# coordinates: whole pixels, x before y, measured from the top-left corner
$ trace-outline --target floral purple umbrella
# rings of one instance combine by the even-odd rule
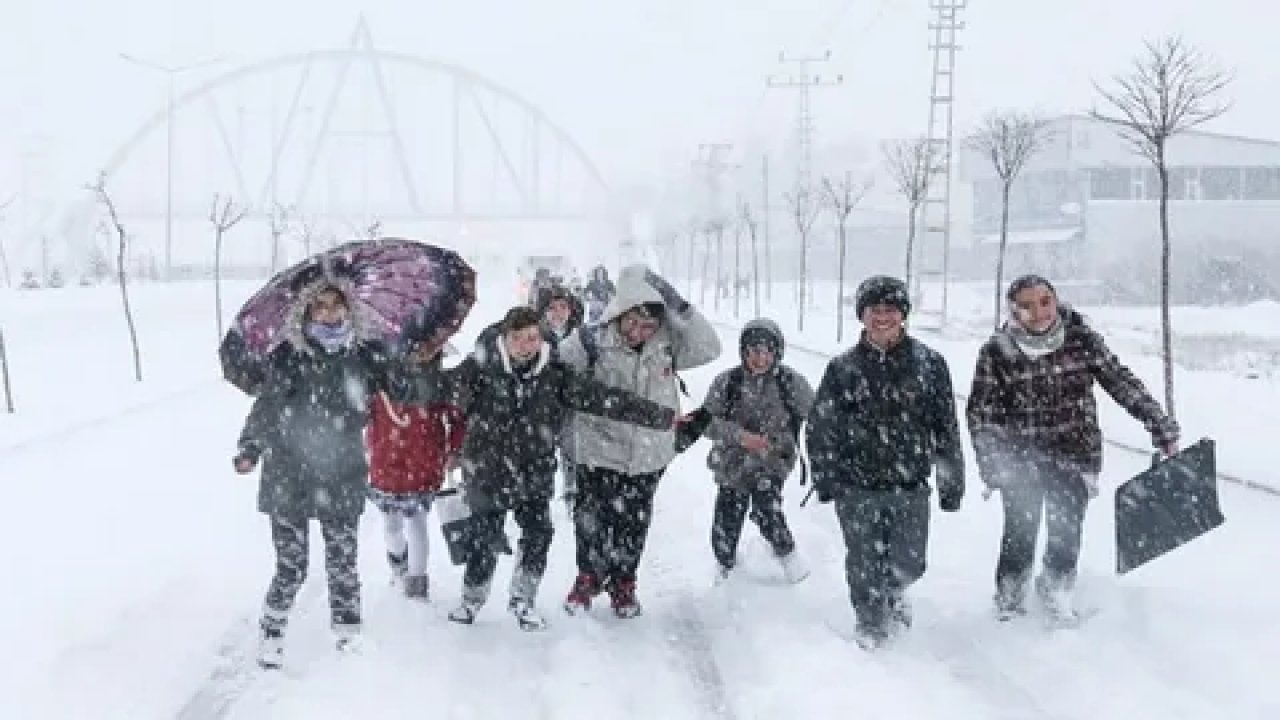
[[[438,351],[460,327],[475,301],[475,273],[456,252],[406,239],[389,238],[352,242],[313,256],[277,274],[240,309],[219,348],[225,378],[247,393],[255,394],[266,375],[270,355],[289,335],[289,326],[301,297],[317,282],[330,281],[346,291],[360,339],[381,341],[397,352],[419,344]]]

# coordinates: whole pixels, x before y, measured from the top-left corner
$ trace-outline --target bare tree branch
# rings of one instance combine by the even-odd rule
[[[858,205],[873,186],[873,179],[866,178],[856,182],[847,171],[842,181],[834,182],[828,177],[823,177],[823,186],[825,191],[827,204],[831,209],[837,221],[838,241],[838,274],[836,308],[836,343],[843,342],[845,308],[844,295],[848,232],[847,231],[847,220],[853,209]]]
[[[224,234],[247,216],[247,208],[236,207],[232,198],[228,196],[224,198],[215,193],[208,218],[214,227],[215,235],[215,308],[217,336],[220,342],[223,337],[223,318],[221,284],[221,264]]]
[[[889,173],[897,192],[905,198],[911,208],[917,208],[923,201],[927,192],[929,179],[930,141],[926,136],[883,142],[881,148],[884,164]]]

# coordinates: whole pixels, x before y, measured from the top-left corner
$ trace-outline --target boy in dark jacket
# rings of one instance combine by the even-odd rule
[[[873,649],[883,644],[892,633],[910,625],[911,616],[904,590],[925,573],[929,524],[929,475],[934,471],[942,511],[958,511],[964,492],[964,468],[950,375],[944,357],[905,333],[904,323],[910,307],[906,285],[893,277],[874,276],[861,283],[856,294],[856,310],[865,327],[857,345],[829,362],[810,414],[806,436],[815,490],[821,503],[834,500],[847,547],[846,574],[857,622],[857,639],[862,648]]]
[[[996,572],[996,616],[1007,620],[1022,613],[1043,513],[1047,534],[1042,574],[1035,581],[1037,593],[1052,621],[1070,623],[1078,619],[1071,598],[1081,544],[1084,515],[1088,500],[1099,494],[1097,477],[1102,465],[1102,441],[1093,389],[1095,380],[1135,418],[1143,422],[1156,447],[1169,454],[1177,452],[1178,428],[1138,379],[1116,356],[1079,313],[1060,305],[1050,281],[1034,274],[1017,279],[1008,288],[1009,319],[980,349],[967,408],[967,421],[986,494],[999,490],[1003,504],[1004,526]]]
[[[655,429],[670,429],[676,416],[672,409],[594,381],[550,359],[550,349],[541,336],[539,313],[524,306],[511,309],[500,324],[482,332],[475,351],[457,368],[442,373],[439,391],[444,401],[460,408],[467,422],[461,460],[465,498],[482,530],[467,562],[460,606],[448,615],[455,622],[471,624],[487,598],[497,559],[494,539],[502,533],[507,511],[511,511],[523,533],[518,545],[517,567],[511,581],[509,607],[522,629],[543,629],[545,621],[535,608],[535,596],[543,574],[553,533],[549,504],[554,492],[558,434],[567,411],[598,415]]]
[[[264,667],[279,667],[283,654],[283,635],[291,608],[306,576],[308,562],[308,523],[313,518],[319,521],[326,551],[331,623],[341,650],[353,646],[361,626],[360,587],[356,565],[358,522],[366,503],[368,469],[363,435],[374,393],[384,381],[385,360],[379,348],[358,340],[355,315],[348,303],[349,294],[337,281],[325,280],[302,291],[289,323],[289,338],[272,353],[270,370],[245,423],[234,460],[235,471],[245,475],[263,461],[257,508],[269,516],[277,566],[264,603],[259,661]]]
[[[798,462],[798,432],[813,403],[814,392],[805,377],[781,363],[785,346],[781,330],[769,319],[756,319],[746,324],[739,338],[740,365],[721,373],[713,382],[702,407],[713,417],[706,432],[714,444],[707,460],[718,486],[710,540],[723,580],[736,565],[736,551],[748,510],[764,538],[769,542],[789,582],[800,582],[809,572],[795,550],[795,542],[782,509],[782,487]]]

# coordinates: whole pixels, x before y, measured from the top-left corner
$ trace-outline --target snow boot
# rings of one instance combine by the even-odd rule
[[[789,583],[796,584],[806,579],[810,573],[810,569],[796,551],[792,550],[791,552],[785,555],[778,555],[777,558],[782,567],[785,578]]]
[[[570,591],[567,596],[564,606],[566,613],[573,615],[584,613],[590,609],[592,599],[601,592],[601,584],[594,574],[584,572],[578,574]]]
[[[408,548],[399,554],[387,552],[387,559],[392,575],[392,581],[394,582],[406,576],[408,572]]]
[[[340,652],[357,653],[363,648],[361,632],[361,626],[358,624],[334,624],[332,627],[336,637],[335,646]]]
[[[520,629],[527,631],[536,631],[545,630],[547,626],[546,620],[539,612],[531,601],[523,598],[512,597],[509,603],[508,608],[515,618]]]
[[[281,630],[274,629],[262,631],[259,641],[257,660],[259,666],[265,669],[278,669],[282,666],[284,647],[283,634]]]
[[[422,575],[406,575],[403,580],[403,588],[405,596],[408,598],[425,602],[429,601],[429,577],[424,574]]]
[[[1073,626],[1079,622],[1080,618],[1073,604],[1072,594],[1068,582],[1052,580],[1044,575],[1036,577],[1035,585],[1036,593],[1050,624],[1058,626]]]
[[[621,619],[629,619],[634,618],[642,614],[642,607],[636,598],[636,584],[634,580],[626,580],[613,583],[609,590],[612,608],[615,616]]]
[[[487,599],[489,588],[489,584],[481,586],[471,586],[463,585],[462,598],[460,605],[448,614],[448,618],[455,623],[472,625],[479,611]]]
[[[717,562],[716,572],[714,577],[713,584],[717,586],[721,585],[729,581],[732,575],[733,567],[724,565]]]

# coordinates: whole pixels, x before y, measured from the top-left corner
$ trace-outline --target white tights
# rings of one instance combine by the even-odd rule
[[[408,576],[426,575],[429,549],[427,514],[425,510],[406,516],[400,512],[383,513],[385,539],[389,553],[399,555],[408,550]]]

